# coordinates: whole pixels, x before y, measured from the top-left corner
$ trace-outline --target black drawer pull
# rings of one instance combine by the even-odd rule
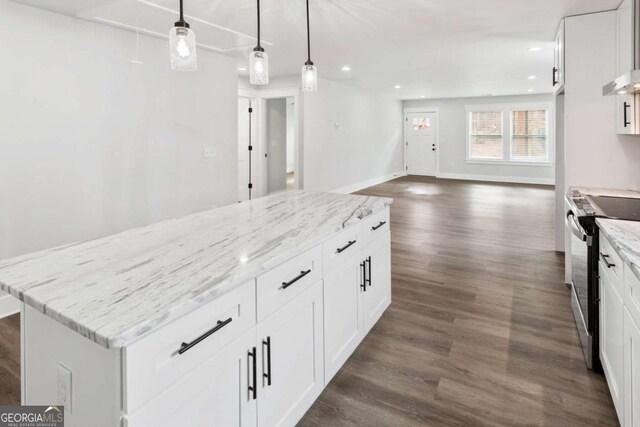
[[[600,254],[602,258],[602,259],[607,267],[607,268],[611,268],[617,266],[613,263],[610,263],[607,258],[611,257],[610,256],[605,254],[601,252]]]
[[[263,378],[267,378],[267,385],[271,387],[271,341],[270,337],[267,337],[267,339],[262,341],[263,349],[266,344],[267,348],[267,358],[266,356],[267,364],[267,373],[263,373]]]
[[[366,293],[366,261],[365,263],[364,261],[360,263],[360,265],[362,272],[362,282],[360,285],[364,293],[365,291]]]
[[[253,381],[253,385],[248,387],[248,390],[252,393],[251,395],[254,401],[255,400],[257,399],[257,366],[256,347],[252,347],[254,348],[252,350],[248,352],[248,356],[252,358],[252,365]]]
[[[180,354],[184,353],[198,344],[213,334],[221,329],[225,326],[232,322],[232,318],[231,317],[224,321],[218,321],[216,326],[196,339],[190,343],[183,342],[178,352]]]
[[[381,227],[386,224],[386,221],[381,221],[377,226],[373,226],[372,229],[372,231],[375,231]]]
[[[628,121],[628,112],[627,114],[628,109],[632,106],[629,103],[625,102],[623,104],[624,111],[623,118],[624,122],[624,126],[625,128],[629,126],[632,123]]]
[[[305,271],[301,271],[300,274],[288,282],[282,282],[281,290],[282,289],[286,289],[293,284],[307,275],[313,270],[310,269]]]
[[[357,240],[352,240],[354,241],[349,241],[348,244],[341,248],[338,248],[336,251],[337,254],[339,254],[341,253],[350,247],[357,242],[355,241]]]
[[[365,281],[367,283],[370,288],[372,284],[371,276],[372,278],[372,269],[371,264],[372,266],[371,257],[370,255],[365,261],[365,262],[368,266],[368,275]]]

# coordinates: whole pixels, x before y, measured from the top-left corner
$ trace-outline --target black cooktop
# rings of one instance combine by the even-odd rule
[[[640,199],[632,198],[613,197],[605,196],[587,196],[593,206],[596,210],[596,215],[599,216],[614,219],[628,220],[635,221],[640,221]]]

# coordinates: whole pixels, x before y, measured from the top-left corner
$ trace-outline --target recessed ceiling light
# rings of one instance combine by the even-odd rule
[[[531,47],[527,50],[530,52],[537,52],[542,50],[542,48],[540,47]]]
[[[347,71],[351,71],[351,67],[346,65],[342,67],[342,71],[349,72]]]
[[[396,89],[400,89],[401,87],[401,85],[395,85],[394,88]]]
[[[425,95],[421,95],[420,98],[426,98],[426,96]]]
[[[626,91],[622,90],[621,89],[618,93],[621,95],[623,95],[627,93]]]
[[[532,89],[528,89],[528,92],[534,92],[534,90]]]
[[[538,77],[534,75],[530,75],[529,77],[528,75],[528,79],[533,80],[537,78]]]
[[[247,71],[247,68],[243,66],[241,66],[236,69],[241,72]]]

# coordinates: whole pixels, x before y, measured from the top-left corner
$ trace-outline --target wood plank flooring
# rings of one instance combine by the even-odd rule
[[[393,197],[392,214],[392,250],[393,302],[389,309],[301,421],[300,426],[369,426],[544,425],[557,426],[618,425],[603,376],[592,373],[585,368],[570,308],[569,291],[563,284],[563,256],[554,251],[553,224],[553,187],[497,184],[405,177],[367,189],[362,194]],[[19,404],[19,316],[0,320],[0,405]]]
[[[392,197],[392,282],[393,302],[381,319],[301,421],[300,426],[363,426],[538,425],[565,426],[618,425],[604,377],[586,370],[570,307],[569,290],[563,283],[564,256],[554,251],[554,187],[497,184],[415,177],[405,177],[364,190],[361,194]]]

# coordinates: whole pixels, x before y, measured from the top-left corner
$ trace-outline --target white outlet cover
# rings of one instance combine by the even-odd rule
[[[204,150],[204,157],[207,158],[215,158],[217,154],[217,152],[216,147],[215,147],[209,146],[211,147],[205,147]]]
[[[72,371],[59,363],[57,371],[58,404],[64,406],[65,413],[72,413]]]

